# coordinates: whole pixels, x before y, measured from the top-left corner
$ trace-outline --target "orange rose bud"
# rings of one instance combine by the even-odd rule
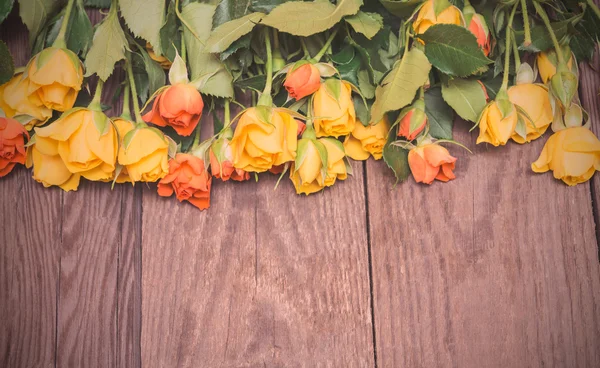
[[[181,136],[190,136],[196,127],[201,118],[204,105],[201,94],[191,85],[183,83],[179,83],[168,87],[161,93],[155,99],[152,110],[143,116],[144,120],[161,127],[170,126]]]
[[[417,183],[432,184],[435,179],[445,182],[456,178],[453,171],[457,159],[449,154],[448,149],[436,144],[427,144],[414,148],[409,152],[408,159],[409,165],[414,178]]]
[[[10,173],[16,164],[25,164],[26,158],[26,150],[24,147],[24,135],[28,135],[24,126],[14,119],[6,118],[0,118],[0,178]]]
[[[476,37],[478,44],[485,56],[489,55],[491,48],[491,37],[490,32],[484,17],[476,13],[474,8],[470,5],[468,5],[463,9],[463,13],[465,17],[466,23],[470,32]]]
[[[427,116],[424,110],[425,107],[423,99],[415,101],[415,103],[406,114],[402,117],[400,121],[399,126],[398,137],[404,137],[410,141],[414,140],[425,128],[428,120]]]
[[[316,92],[319,88],[321,84],[321,78],[318,68],[312,64],[308,63],[296,68],[291,68],[287,75],[284,86],[292,98],[299,100]]]
[[[184,201],[188,201],[193,205],[201,210],[206,209],[210,207],[210,194],[212,178],[207,171],[203,160],[190,154],[178,153],[175,158],[169,161],[169,173],[158,184],[158,194],[164,197],[168,197],[175,193],[177,198],[180,202]]]

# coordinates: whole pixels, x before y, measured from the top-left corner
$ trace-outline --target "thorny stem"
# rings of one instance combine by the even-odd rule
[[[265,44],[267,56],[266,67],[266,84],[258,104],[261,105],[272,106],[271,97],[272,86],[273,72],[273,61],[271,44],[270,35],[269,29],[266,27],[264,28]]]
[[[521,4],[522,12],[524,27],[524,46],[528,46],[531,45],[532,41],[531,36],[531,31],[526,0],[521,0]]]
[[[99,78],[97,84],[94,96],[91,102],[87,107],[91,110],[101,111],[101,99],[104,82],[103,80]]]
[[[533,1],[534,6],[538,14],[542,19],[549,33],[553,43],[558,59],[559,64],[565,64],[566,61],[559,43],[557,38],[553,30],[549,19],[546,12],[543,8],[537,1]]]
[[[64,17],[62,21],[61,27],[58,34],[56,39],[53,44],[54,47],[66,48],[66,43],[65,39],[70,19],[70,17],[75,0],[69,0],[66,8]],[[111,5],[111,9],[112,7],[114,5]]]
[[[515,70],[518,71],[520,67],[521,63],[518,47],[515,37],[514,39],[513,37],[512,42],[513,50],[514,54],[515,64]]]
[[[199,123],[196,129],[194,140],[192,146],[192,150],[197,147],[200,143],[201,130],[201,126]]]
[[[127,60],[126,65],[127,72],[133,101],[134,109],[134,114],[136,119],[136,123],[142,125],[146,125],[141,115],[138,98],[137,89],[135,83],[132,67],[130,60]]]
[[[313,58],[316,62],[320,62],[320,61],[327,51],[331,45],[336,35],[339,30],[339,27],[333,30],[333,31],[322,48],[317,55]]]
[[[515,3],[509,19],[508,23],[506,27],[505,53],[505,58],[503,80],[501,90],[506,90],[508,86],[510,70],[511,43],[512,33],[512,26],[517,7],[519,3]]]

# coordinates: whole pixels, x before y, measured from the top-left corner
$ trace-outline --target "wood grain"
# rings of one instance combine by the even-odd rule
[[[61,205],[62,195],[59,189],[45,189],[31,178],[31,173],[23,167],[16,167],[10,175],[0,179],[0,251],[0,367],[43,367],[54,366],[55,362],[58,273],[61,238]],[[26,49],[27,39],[26,28],[12,15],[0,28],[0,38],[7,43],[17,65],[25,65],[29,56]]]
[[[365,367],[373,365],[364,196],[362,185],[362,170],[356,166],[356,176],[322,194],[306,198],[296,197],[286,179],[277,192],[273,191],[275,177],[261,176],[260,182],[230,183],[213,182],[212,204],[208,212],[200,212],[189,204],[158,197],[154,186],[144,189],[143,246],[142,363],[144,367],[183,367],[332,366]]]
[[[526,146],[511,144],[502,148],[475,145],[476,133],[468,134],[466,123],[458,123],[456,138],[474,150],[475,155],[468,155],[456,148],[450,148],[459,158],[456,172],[458,179],[447,184],[435,183],[432,188],[415,184],[412,179],[392,190],[392,178],[382,163],[368,162],[368,182],[378,366],[435,367],[596,367],[600,365],[600,276],[589,185],[570,188],[553,179],[551,174],[542,175],[531,173],[530,166],[541,150],[546,137]]]

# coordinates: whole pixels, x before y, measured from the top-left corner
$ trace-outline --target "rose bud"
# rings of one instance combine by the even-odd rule
[[[25,164],[26,158],[26,150],[24,146],[25,142],[24,136],[29,136],[26,130],[21,123],[13,119],[0,117],[0,178],[10,173],[16,164]]]
[[[549,51],[543,52],[538,53],[537,58],[537,67],[539,71],[540,76],[544,84],[548,83],[550,80],[556,73],[558,65],[558,58],[555,49],[550,49]],[[571,50],[567,45],[562,48],[562,52],[564,56],[570,55],[567,65],[568,69],[571,70],[573,66],[573,56]]]
[[[600,170],[600,142],[593,132],[586,128],[582,127],[575,127],[558,131],[551,136],[546,143],[538,160],[532,164],[532,170],[537,173],[543,173],[550,170],[553,171],[554,177],[561,180],[570,186],[588,181],[594,174],[596,170]]]
[[[175,158],[169,160],[169,174],[159,181],[157,191],[160,196],[169,197],[174,193],[180,202],[187,201],[202,211],[210,207],[210,195],[212,178],[207,171],[203,160],[190,154],[178,153]]]
[[[480,117],[479,125],[480,133],[477,140],[477,144],[484,142],[490,143],[495,146],[505,145],[515,132],[518,121],[518,116],[516,107],[508,98],[505,92],[501,91],[495,100],[488,104],[484,109]]]
[[[432,184],[434,180],[446,182],[455,178],[453,171],[455,167],[456,158],[450,155],[447,149],[437,144],[426,144],[413,149],[409,152],[408,159],[410,169],[415,180],[418,183]]]
[[[426,127],[428,120],[425,110],[425,104],[423,99],[418,99],[405,113],[400,119],[398,134],[399,137],[403,137],[410,141],[414,140]]]
[[[155,182],[164,177],[169,172],[168,157],[169,144],[163,133],[154,128],[146,127],[135,127],[134,123],[128,120],[120,118],[114,120],[114,124],[121,140],[119,147],[118,158],[118,163],[123,167],[117,179],[117,183],[130,182]]]
[[[158,56],[155,52],[153,46],[149,43],[147,41],[146,46],[146,50],[151,59],[157,62],[163,69],[168,70],[169,70],[172,64],[172,63],[169,59],[164,56]]]
[[[232,162],[233,158],[232,151],[228,137],[222,137],[215,141],[211,146],[209,152],[211,172],[214,177],[223,181],[228,181],[230,178],[235,181],[244,181],[250,179],[250,174],[241,169],[235,169]]]
[[[299,100],[316,92],[321,85],[321,79],[319,71],[314,64],[306,63],[297,67],[295,66],[288,71],[284,86],[292,98]]]
[[[464,6],[463,12],[465,19],[467,25],[470,32],[476,37],[478,44],[485,56],[489,55],[491,48],[491,35],[489,29],[483,15],[477,14],[475,10],[471,5]]]
[[[388,134],[390,127],[386,117],[376,124],[370,125],[366,127],[361,123],[356,124],[355,128],[349,136],[348,135],[344,142],[344,146],[347,156],[355,160],[362,161],[368,159],[371,155],[377,160],[381,159],[383,154],[383,149],[386,143]]]
[[[413,28],[416,34],[423,34],[432,26],[438,24],[446,24],[463,25],[463,16],[460,10],[456,7],[451,5],[444,10],[437,16],[435,15],[434,4],[434,0],[427,0],[420,8],[416,19],[413,23]]]
[[[515,132],[511,138],[516,142],[521,144],[530,142],[538,138],[545,133],[552,122],[553,114],[549,96],[547,88],[541,85],[528,83],[526,84],[518,84],[513,86],[508,89],[508,95],[511,102],[525,111],[526,115],[519,113],[526,125],[525,138]],[[531,121],[527,118],[531,118]]]
[[[40,128],[35,128],[36,136],[36,142],[34,146],[37,150],[50,156],[58,154],[69,172],[80,175],[91,181],[102,181],[111,179],[114,173],[118,149],[118,140],[116,131],[110,120],[104,113],[84,108],[77,108],[64,113],[59,119],[47,126]],[[34,170],[36,165],[35,156],[34,157]]]
[[[24,124],[26,129],[29,130],[36,126],[44,124],[52,115],[52,110],[46,107],[39,98],[37,94],[28,95],[30,80],[23,77],[23,73],[18,73],[8,82],[0,87],[0,109],[2,109],[7,117],[11,118],[18,117],[19,121]]]
[[[52,47],[45,49],[35,56],[29,63],[24,74],[29,81],[28,90],[28,95],[36,94],[43,105],[50,109],[63,112],[72,108],[79,92],[83,81],[83,68],[81,62],[75,53],[67,49]]]
[[[341,82],[334,79],[330,79],[326,83],[322,84],[313,97],[314,121],[314,126],[317,137],[322,137],[331,136],[336,137],[348,135],[354,130],[356,123],[356,115],[354,105],[351,94],[353,89],[350,84],[344,81]],[[328,87],[328,83],[341,83],[339,97],[337,100]]]
[[[294,160],[296,156],[298,123],[292,116],[284,112],[269,108],[267,113],[270,121],[263,121],[263,115],[258,112],[259,108],[264,110],[264,106],[248,108],[240,118],[230,143],[233,157],[233,167],[249,172],[264,172],[275,166]]]
[[[143,116],[144,120],[161,127],[170,126],[181,136],[190,136],[198,124],[201,118],[204,105],[201,94],[192,85],[184,83],[179,83],[168,87],[158,95],[154,101],[152,110]]]

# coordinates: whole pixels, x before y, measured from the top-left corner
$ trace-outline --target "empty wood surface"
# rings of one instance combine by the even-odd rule
[[[453,145],[450,149],[458,158],[455,181],[428,187],[409,182],[394,187],[392,174],[382,162],[353,163],[354,176],[315,196],[296,196],[287,177],[275,192],[276,176],[268,175],[242,183],[213,181],[211,210],[203,212],[174,198],[158,198],[155,185],[110,185],[83,181],[78,192],[69,193],[34,182],[29,171],[21,167],[0,181],[0,332],[0,367],[276,367],[285,366],[328,367],[600,367],[600,272],[594,216],[598,219],[600,176],[572,189],[553,179],[551,174],[535,174],[529,169],[549,135],[527,146],[511,144],[501,148],[477,145],[465,122],[457,122],[455,137],[475,151],[472,155]],[[600,133],[598,57],[592,67],[582,66],[581,99],[591,118],[593,131]],[[18,66],[29,60],[26,28],[13,16],[0,27],[0,38],[7,42]],[[107,84],[104,102],[110,102],[118,77]],[[108,114],[117,115],[121,106],[117,103]],[[98,12],[90,12],[95,23],[101,18]],[[202,121],[208,128],[212,123],[207,115]]]

